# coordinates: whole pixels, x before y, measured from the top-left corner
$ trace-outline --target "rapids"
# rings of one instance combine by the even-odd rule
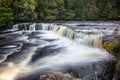
[[[35,23],[31,24],[29,23],[25,23],[17,24],[13,25],[13,29],[0,32],[0,80],[38,80],[41,74],[54,73],[60,72],[64,73],[68,73],[73,76],[76,77],[80,78],[84,80],[113,80],[109,78],[111,78],[113,74],[109,74],[109,72],[114,71],[113,69],[115,58],[104,50],[101,44],[102,42],[102,37],[111,35],[114,30],[116,27],[112,28],[113,24],[118,26],[118,24],[110,23],[81,23],[75,22],[77,23],[62,23],[61,25],[56,23],[57,24],[51,23]],[[112,27],[107,28],[103,26],[110,26]],[[93,26],[89,28],[88,29],[89,26]],[[105,29],[99,29],[103,27],[103,28]],[[96,27],[98,26],[102,26],[100,27]]]

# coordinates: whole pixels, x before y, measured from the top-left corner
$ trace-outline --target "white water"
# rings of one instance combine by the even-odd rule
[[[101,61],[105,59],[109,59],[113,57],[104,50],[102,49],[98,49],[102,47],[101,45],[102,39],[103,34],[100,32],[93,34],[87,34],[85,33],[89,31],[85,31],[78,33],[73,30],[72,30],[65,26],[59,26],[52,24],[42,24],[42,26],[37,26],[43,31],[39,30],[36,30],[35,24],[33,24],[29,26],[29,30],[28,33],[31,34],[35,32],[41,32],[45,34],[39,34],[39,33],[32,36],[33,37],[38,37],[36,38],[28,39],[31,37],[27,35],[27,36],[22,33],[26,32],[28,31],[24,31],[24,30],[17,33],[23,34],[24,36],[16,39],[22,41],[24,41],[25,39],[26,43],[37,43],[38,45],[34,47],[29,48],[28,50],[26,47],[24,51],[21,50],[21,55],[17,57],[14,56],[12,61],[11,62],[7,61],[4,63],[8,65],[4,68],[0,68],[0,80],[16,80],[18,76],[19,77],[24,77],[33,73],[40,72],[43,70],[45,70],[50,69],[50,73],[51,72],[61,71],[65,66],[76,65],[83,65],[81,64],[96,62]],[[50,47],[51,49],[62,48],[62,49],[58,51],[56,50],[53,55],[51,52],[49,52],[49,56],[47,56],[40,58],[33,63],[31,61],[34,55],[39,54],[41,53],[36,53],[36,50],[45,46],[54,46],[52,45],[57,45],[54,47]],[[13,48],[17,46],[12,45],[8,45],[10,46],[4,46],[4,48]],[[16,25],[12,28],[17,29],[18,29],[18,26]],[[45,40],[53,40],[51,39],[55,40],[51,42],[45,41]],[[6,60],[8,56],[7,54],[6,58]],[[17,64],[15,63],[18,62]],[[23,56],[21,56],[22,54]],[[32,64],[29,64],[30,63]]]
[[[59,26],[52,24],[42,24],[40,25],[38,26],[43,28],[40,29],[44,30],[49,31],[49,30],[54,32],[61,36],[64,36],[72,40],[73,40],[79,44],[83,44],[89,46],[95,47],[102,48],[101,44],[102,42],[102,37],[104,36],[102,32],[95,30],[97,31],[93,33],[95,34],[93,34],[86,33],[90,31],[88,29],[88,31],[86,30],[81,31],[85,33],[80,33],[82,32],[78,33],[73,30],[72,30],[65,26]],[[31,30],[35,31],[36,30],[35,23],[31,25],[30,24],[29,30]],[[15,29],[19,27],[15,27],[16,25],[12,28]],[[94,30],[91,31],[92,33],[93,31]]]
[[[57,36],[57,35],[52,32],[49,32],[49,36],[47,32],[47,34],[44,34],[42,35],[44,39],[57,38],[58,40],[51,43],[53,45],[57,45],[57,47],[64,47],[64,49],[58,52],[57,53],[56,55],[44,57],[45,58],[40,59],[40,62],[39,60],[37,64],[37,61],[35,64],[39,65],[38,64],[43,62],[46,66],[46,64],[49,65],[47,64],[52,65],[56,65],[54,64],[59,65],[71,64],[77,62],[75,63],[82,62],[87,62],[96,61],[102,58],[106,58],[108,57],[108,53],[102,50],[96,48],[88,47],[84,45],[78,45],[74,42],[69,40],[66,38]],[[84,50],[85,49],[87,50]]]

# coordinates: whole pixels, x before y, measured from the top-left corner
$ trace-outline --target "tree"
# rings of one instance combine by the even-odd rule
[[[117,13],[117,9],[115,8],[116,4],[115,2],[117,1],[113,0],[102,0],[96,5],[98,5],[99,11],[99,18],[103,20],[105,20],[116,19],[118,14]]]
[[[16,0],[15,2],[14,0],[14,5],[15,9],[14,7],[15,11],[14,9],[15,13],[14,17],[15,15],[15,18],[16,21],[22,21],[20,20],[24,21],[28,21],[33,20],[37,18],[37,12],[36,14],[35,10],[37,6],[37,1],[35,0]]]
[[[38,10],[38,18],[44,20],[50,20],[63,19],[64,13],[64,0],[39,0],[38,3],[37,12]]]
[[[0,27],[12,25],[10,24],[13,24],[13,20],[14,18],[13,13],[13,9],[11,8],[12,6],[12,2],[13,4],[12,0],[0,0]]]
[[[10,25],[15,22],[22,21],[22,22],[25,21],[42,20],[51,20],[49,21],[58,20],[111,20],[115,19],[120,18],[120,4],[119,6],[120,0],[0,0],[0,27]],[[13,21],[14,19],[14,22]]]
[[[95,20],[99,18],[99,9],[96,4],[95,1],[96,0],[88,0],[88,9],[86,17],[87,20]]]
[[[120,6],[119,2],[120,4],[120,0],[116,0],[116,4],[115,2],[116,6],[116,7],[118,15],[117,17],[120,19]]]
[[[64,19],[67,20],[74,20],[76,15],[75,10],[75,2],[72,0],[64,0],[65,8],[64,15]]]

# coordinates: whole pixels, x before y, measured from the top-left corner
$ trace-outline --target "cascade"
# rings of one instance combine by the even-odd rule
[[[25,23],[23,24],[16,24],[13,26],[13,30],[10,32],[1,32],[0,37],[4,37],[4,38],[0,40],[0,80],[39,80],[40,76],[40,75],[44,74],[53,73],[66,73],[77,78],[79,78],[82,80],[112,80],[114,69],[116,58],[115,58],[103,49],[99,49],[101,48],[101,43],[103,34],[100,32],[92,32],[81,30],[80,32],[76,32],[73,28],[66,27],[66,25],[47,24],[41,23],[35,23],[33,24]],[[20,31],[15,31],[18,30]]]
[[[102,42],[102,37],[105,36],[101,33],[103,32],[94,32],[94,34],[90,34],[89,31],[84,31],[83,33],[81,32],[78,33],[73,30],[68,28],[69,27],[64,26],[60,26],[53,24],[42,24],[44,23],[37,25],[37,27],[39,27],[40,28],[36,28],[36,26],[35,22],[33,25],[32,23],[29,27],[29,30],[40,30],[53,31],[59,35],[64,36],[72,40],[73,40],[79,44],[84,44],[89,46],[102,48],[102,44],[101,46]],[[12,29],[16,29],[19,27],[16,25],[12,27],[14,28]]]
[[[102,48],[102,44],[101,46],[102,43],[102,40],[103,34],[93,35],[86,34],[88,35],[81,33],[77,34],[75,36],[75,41],[80,44],[84,44],[90,46],[101,48]]]
[[[16,25],[13,25],[13,29],[16,30],[20,29],[18,28],[18,24],[14,24]]]
[[[65,36],[66,35],[68,30],[67,27],[60,27],[58,31],[57,30],[57,34],[62,35],[60,36]]]
[[[37,30],[35,28],[35,24],[33,24],[29,26],[29,30]]]

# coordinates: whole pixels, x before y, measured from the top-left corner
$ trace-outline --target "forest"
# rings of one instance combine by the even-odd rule
[[[71,21],[69,20],[76,21],[88,21],[93,20],[91,21],[100,20],[98,21],[105,20],[119,20],[120,18],[120,4],[119,6],[120,0],[0,0],[0,27],[4,27],[9,26],[15,23],[20,22],[40,21],[54,21],[58,20],[63,21]]]

